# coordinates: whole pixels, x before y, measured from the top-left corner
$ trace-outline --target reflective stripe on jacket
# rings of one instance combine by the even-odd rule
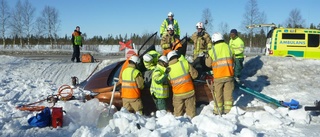
[[[211,38],[209,34],[203,30],[204,32],[203,36],[198,36],[198,32],[196,32],[191,36],[191,40],[192,40],[194,45],[194,49],[193,53],[194,55],[194,59],[201,53],[205,51],[207,51],[211,49],[213,44],[212,43]]]
[[[152,92],[156,98],[168,98],[169,96],[169,86],[167,82],[163,82],[162,79],[164,79],[165,75],[164,73],[166,68],[158,64],[155,69],[153,73],[152,74],[152,80],[150,90],[151,94]]]
[[[180,60],[176,63],[168,66],[172,69],[171,70],[169,73],[168,79],[169,79],[171,84],[173,93],[176,95],[184,95],[191,92],[194,92],[194,87],[191,76],[190,77],[189,70],[189,63],[186,61],[188,60]]]
[[[241,38],[240,39],[237,35],[237,38],[233,40],[234,39],[230,39],[229,44],[232,50],[235,55],[236,58],[244,58],[244,43]]]
[[[162,22],[162,23],[160,27],[160,34],[163,35],[167,33],[167,28],[169,24],[168,22],[168,18],[166,19]],[[173,20],[173,24],[172,24],[174,27],[174,34],[181,36],[180,35],[180,29],[178,23],[178,21],[174,19]]]
[[[122,73],[122,93],[121,97],[124,98],[140,98],[140,89],[139,89],[135,79],[137,79],[136,78],[140,72],[140,71],[136,69],[131,67],[127,67]]]
[[[212,59],[212,69],[214,76],[214,78],[230,77],[234,76],[233,64],[234,66],[232,52],[229,46],[224,42],[216,44],[215,44],[211,51],[210,49],[209,55]]]

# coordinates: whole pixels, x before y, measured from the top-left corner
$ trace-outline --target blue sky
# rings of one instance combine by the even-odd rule
[[[57,35],[63,36],[67,34],[69,37],[77,25],[81,26],[81,31],[87,34],[88,37],[99,36],[106,37],[111,33],[113,36],[121,34],[123,37],[127,32],[128,36],[134,33],[139,34],[152,33],[158,31],[162,21],[166,18],[169,11],[173,12],[180,25],[181,35],[189,34],[190,35],[196,31],[195,24],[201,20],[203,10],[209,8],[213,18],[213,31],[219,31],[219,24],[222,22],[229,24],[229,29],[238,29],[241,33],[241,24],[248,0],[170,0],[172,1],[166,0],[28,0],[36,9],[36,18],[38,16],[46,5],[56,8],[58,10],[61,22],[60,29]],[[290,11],[296,8],[300,10],[302,16],[305,20],[305,24],[309,27],[310,23],[319,24],[320,20],[319,14],[320,12],[320,0],[258,0],[258,7],[261,12],[265,12],[267,19],[267,23],[283,24],[288,19]],[[7,0],[7,1],[12,9],[18,0]]]

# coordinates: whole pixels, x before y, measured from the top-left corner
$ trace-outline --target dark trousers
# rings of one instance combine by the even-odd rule
[[[74,45],[73,48],[73,54],[71,59],[73,62],[76,58],[76,62],[80,62],[80,49],[79,45]]]
[[[243,64],[244,58],[235,58],[234,62],[235,60],[234,72],[234,76],[238,78],[240,77],[242,69],[243,69]]]

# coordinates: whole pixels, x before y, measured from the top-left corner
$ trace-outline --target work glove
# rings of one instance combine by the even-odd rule
[[[169,67],[167,67],[164,73],[167,74],[171,71],[171,68]]]

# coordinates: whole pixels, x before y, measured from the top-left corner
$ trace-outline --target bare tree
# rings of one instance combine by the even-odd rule
[[[36,23],[35,21],[34,33],[35,31],[35,36],[37,39],[37,45],[41,44],[40,43],[40,41],[39,41],[42,35],[44,35],[45,26],[44,25],[41,20],[41,18],[37,18]]]
[[[213,29],[213,20],[212,15],[209,9],[210,8],[207,8],[203,10],[202,19],[202,23],[203,21],[206,31],[210,34],[211,34]]]
[[[22,20],[25,32],[27,39],[27,45],[30,45],[30,39],[32,28],[33,30],[34,16],[35,8],[32,6],[28,0],[27,0],[23,3],[22,7],[23,9],[22,16]]]
[[[257,0],[248,0],[248,2],[245,8],[245,12],[246,11],[243,16],[242,26],[241,26],[244,31],[248,33],[249,31],[250,37],[250,47],[252,47],[252,39],[253,33],[258,33],[258,30],[253,30],[253,28],[249,29],[246,28],[247,25],[260,24],[265,22],[266,20],[266,14],[265,16],[264,12],[260,12],[258,6]]]
[[[10,15],[9,11],[10,11],[8,4],[6,0],[1,0],[0,3],[0,15],[1,35],[3,43],[3,46],[6,47],[6,43],[5,41],[7,28],[9,24]]]
[[[12,13],[12,19],[10,25],[11,23],[11,29],[13,37],[14,35],[14,40],[16,36],[18,37],[20,41],[20,45],[23,46],[23,40],[22,42],[23,34],[23,28],[22,15],[23,13],[21,1],[19,0],[16,4],[15,8]]]
[[[219,29],[220,33],[224,35],[227,34],[228,34],[228,33],[230,29],[229,30],[229,25],[227,23],[223,22],[222,21],[219,25]]]
[[[289,17],[286,21],[285,25],[284,26],[296,28],[303,28],[304,26],[305,21],[302,17],[299,9],[296,8],[294,9],[289,13]]]
[[[58,11],[53,7],[47,6],[46,5],[42,12],[41,17],[39,17],[38,22],[39,20],[41,24],[43,24],[44,29],[46,32],[46,34],[50,40],[50,43],[53,48],[53,39],[57,32],[59,28],[60,23]]]
[[[220,32],[223,36],[225,41],[227,41],[228,37],[228,33],[230,29],[228,24],[224,22],[221,22],[219,25],[219,30]]]

